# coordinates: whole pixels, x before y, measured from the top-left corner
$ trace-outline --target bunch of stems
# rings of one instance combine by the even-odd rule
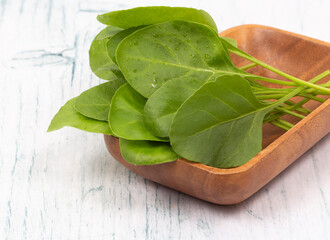
[[[319,97],[319,95],[330,95],[330,81],[322,84],[318,84],[319,81],[330,75],[330,71],[327,70],[311,79],[309,81],[305,81],[296,77],[292,76],[266,64],[250,56],[237,54],[237,52],[232,52],[252,62],[245,66],[239,68],[242,70],[246,70],[256,66],[260,66],[273,72],[280,76],[285,77],[288,81],[266,78],[258,78],[258,80],[274,83],[286,86],[285,88],[270,88],[260,83],[252,85],[252,88],[258,99],[265,103],[272,104],[276,101],[282,102],[281,104],[273,109],[264,119],[264,123],[269,123],[285,130],[288,130],[295,125],[281,118],[285,115],[290,115],[300,119],[306,118],[304,117],[312,111],[303,106],[310,101],[316,101],[321,103],[326,102],[324,98]],[[297,102],[292,101],[291,98],[296,96],[298,96],[302,99]]]

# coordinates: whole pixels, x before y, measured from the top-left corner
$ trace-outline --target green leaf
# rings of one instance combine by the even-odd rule
[[[116,80],[110,81],[99,85],[85,91],[78,96],[75,102],[75,106],[76,110],[82,114],[87,117],[92,118],[97,120],[108,121],[108,117],[109,113],[110,105],[112,98],[118,88],[125,83],[121,78]]]
[[[146,102],[146,99],[138,93],[128,84],[124,84],[118,89],[113,97],[109,113],[109,123],[112,130],[115,135],[121,138],[129,140],[140,140],[163,141],[168,141],[168,139],[164,139],[153,136],[150,132],[146,127],[144,123],[143,116],[143,109]]]
[[[164,142],[144,141],[140,141],[128,140],[120,138],[120,148],[123,158],[128,162],[135,165],[149,165],[170,162],[177,160],[179,157],[173,150],[169,144]]]
[[[96,37],[95,39],[98,40],[108,39],[113,36],[119,32],[120,32],[124,29],[113,26],[107,26],[107,27],[100,31],[100,32]]]
[[[125,38],[137,30],[142,28],[141,25],[140,27],[136,27],[123,30],[117,33],[110,38],[107,44],[107,48],[108,54],[112,61],[116,63],[116,58],[115,56],[116,50],[120,42]]]
[[[161,137],[168,137],[169,133],[170,125],[175,114],[181,105],[198,89],[205,83],[204,79],[206,79],[211,75],[205,72],[206,76],[201,79],[199,77],[201,76],[190,76],[172,79],[173,80],[168,81],[152,94],[150,98],[147,101],[144,108],[144,115],[145,123],[153,134],[153,135]]]
[[[184,21],[172,21],[146,27],[133,33],[124,39],[119,45],[116,52],[117,62],[126,79],[134,89],[147,98],[167,81],[173,79],[193,74],[196,76],[200,75],[201,80],[207,74],[213,75],[213,77],[226,74],[239,74],[244,76],[251,75],[240,70],[233,65],[226,50],[223,46],[217,34],[211,29],[205,25]]]
[[[253,57],[245,52],[238,48],[237,47],[237,43],[233,43],[232,41],[228,41],[228,38],[224,37],[219,37],[220,40],[223,44],[226,49],[235,54],[239,54],[244,56],[253,58]]]
[[[58,112],[53,118],[49,127],[47,131],[49,132],[57,130],[63,127],[68,126],[76,128],[84,131],[96,133],[100,133],[110,135],[112,135],[112,133],[107,122],[95,120],[84,116],[75,110],[74,106],[75,104],[76,98],[73,98],[66,103]]]
[[[124,29],[143,25],[147,25],[160,23],[173,20],[185,20],[189,21],[196,22],[210,26],[214,31],[218,32],[216,25],[214,21],[210,15],[205,11],[192,8],[176,7],[156,6],[151,7],[139,7],[126,10],[115,11],[96,16],[99,21],[104,24],[109,25],[116,26]]]
[[[95,73],[95,75],[102,79],[109,80],[114,80],[119,78],[123,79],[122,74],[117,66],[111,59],[108,54],[107,49],[107,45],[109,38],[118,33],[121,29],[112,26],[108,26],[99,33],[94,39],[91,45],[89,52],[89,61],[91,70]]]
[[[192,161],[198,162],[215,167],[226,168],[239,166],[245,163],[258,153],[261,149],[262,145],[262,125],[264,116],[278,104],[266,105],[258,101],[253,93],[249,84],[246,80],[238,76],[221,76],[216,81],[206,83],[198,90],[180,107],[173,120],[170,131],[170,136],[171,144],[175,152],[181,156]]]
[[[237,47],[237,43],[236,40],[231,38],[225,37],[224,38],[223,36],[219,38],[225,41],[231,45]]]

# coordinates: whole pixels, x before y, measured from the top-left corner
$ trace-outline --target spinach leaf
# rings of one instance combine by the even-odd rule
[[[249,160],[261,150],[262,136],[262,125],[264,117],[276,104],[266,105],[258,101],[253,93],[249,84],[246,80],[238,76],[221,76],[213,82],[209,82],[205,84],[198,90],[180,107],[173,120],[170,131],[170,136],[171,144],[176,153],[187,159],[215,167],[226,168],[239,166],[245,163]]]
[[[66,126],[70,126],[84,131],[96,133],[100,133],[110,135],[112,135],[112,133],[107,122],[95,120],[84,116],[75,110],[74,106],[75,104],[76,98],[73,98],[66,103],[58,112],[53,118],[49,127],[47,131],[49,132],[54,131]]]
[[[117,66],[111,59],[108,54],[107,49],[107,43],[112,36],[122,30],[114,26],[109,26],[104,29],[96,36],[92,42],[89,52],[89,61],[91,70],[95,73],[95,75],[102,79],[109,80],[114,80],[119,78],[123,79],[122,73]]]
[[[116,63],[116,59],[115,54],[117,47],[122,40],[137,30],[142,28],[145,26],[139,26],[141,27],[136,27],[123,30],[117,33],[110,38],[107,44],[107,48],[108,54],[112,61]]]
[[[75,102],[75,106],[76,110],[85,116],[91,118],[98,120],[108,121],[108,118],[111,100],[114,94],[119,87],[125,83],[122,79],[115,79],[117,80],[110,81],[99,85],[85,91],[78,96]]]
[[[176,161],[179,157],[173,150],[169,144],[169,143],[149,141],[141,141],[127,140],[120,138],[120,148],[123,158],[128,162],[135,165],[147,165],[158,164],[168,162]]]
[[[164,84],[157,90],[155,91],[147,101],[144,108],[144,117],[145,123],[153,134],[160,137],[168,137],[170,125],[175,114],[184,101],[188,99],[191,95],[205,83],[204,79],[206,79],[211,76],[209,73],[205,73],[206,76],[200,79],[201,76],[190,76],[172,79]]]
[[[108,39],[124,29],[113,26],[107,26],[107,27],[100,31],[95,38],[97,40],[101,40]]]
[[[204,77],[205,73],[215,76],[226,74],[239,74],[245,76],[250,76],[250,74],[244,72],[235,67],[231,61],[227,52],[217,34],[211,29],[205,25],[184,21],[173,21],[146,27],[133,33],[124,39],[119,45],[116,52],[117,63],[124,75],[126,79],[134,89],[147,98],[167,81],[176,78],[188,75],[192,73],[196,75],[201,74],[200,78]]]
[[[146,100],[145,98],[138,93],[128,84],[124,84],[117,90],[112,99],[109,114],[109,123],[112,130],[114,134],[121,138],[129,140],[141,140],[164,141],[168,141],[168,139],[164,139],[153,136],[150,132],[146,127],[144,123],[143,116],[143,110]]]
[[[253,57],[247,53],[243,51],[237,47],[237,42],[236,44],[230,41],[228,41],[228,38],[224,37],[219,37],[221,42],[222,42],[225,48],[231,52],[240,56],[246,57],[249,58],[255,58]]]
[[[224,38],[223,36],[219,38],[224,41],[225,41],[229,44],[235,47],[237,47],[237,43],[236,40],[231,38],[225,37]]]
[[[104,24],[109,25],[116,26],[124,29],[143,25],[147,25],[160,23],[173,20],[185,20],[189,21],[196,22],[210,26],[214,31],[218,31],[215,23],[211,16],[205,11],[192,8],[176,7],[156,6],[151,7],[139,7],[125,10],[115,11],[103,14],[97,16],[97,20]]]

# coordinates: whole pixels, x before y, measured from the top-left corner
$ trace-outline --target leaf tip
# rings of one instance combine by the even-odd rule
[[[54,128],[54,126],[52,124],[51,122],[46,132],[48,133],[54,131],[58,129]]]
[[[98,15],[97,15],[96,19],[101,23],[107,25],[104,21],[104,14],[100,14]]]

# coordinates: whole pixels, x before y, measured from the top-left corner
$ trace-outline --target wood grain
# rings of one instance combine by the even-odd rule
[[[0,239],[16,240],[27,239],[52,239],[57,240],[84,239],[197,239],[327,239],[330,234],[330,194],[329,181],[330,157],[329,153],[330,135],[325,137],[276,178],[243,203],[232,206],[221,206],[205,202],[144,179],[124,167],[110,156],[104,144],[103,136],[67,128],[51,133],[46,133],[51,118],[68,99],[101,82],[91,72],[88,65],[88,50],[93,37],[103,26],[96,21],[96,15],[104,12],[144,5],[157,5],[188,6],[203,9],[210,13],[221,30],[246,23],[258,23],[296,32],[330,42],[329,19],[330,2],[321,0],[277,1],[240,0],[224,1],[199,0],[168,2],[158,0],[124,1],[77,0],[73,1],[55,0],[1,0],[0,5]]]

